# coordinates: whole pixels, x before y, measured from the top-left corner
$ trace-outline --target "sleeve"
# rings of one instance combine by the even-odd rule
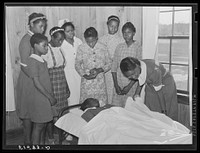
[[[110,70],[111,68],[112,60],[107,48],[106,46],[103,50],[104,50],[105,60],[105,65],[102,67],[104,71],[104,73]]]
[[[155,90],[157,91],[161,89],[163,85],[162,84],[162,75],[161,71],[157,65],[155,65],[155,67],[149,79],[150,81],[151,79],[151,83]]]
[[[119,44],[116,48],[116,49],[114,53],[113,60],[111,66],[111,72],[117,72],[118,65],[119,59],[120,61],[119,56],[119,50],[120,52],[119,46],[120,46]]]
[[[27,62],[29,55],[30,57],[31,52],[30,43],[24,39],[22,39],[19,45],[19,50],[21,62],[22,64],[26,64],[27,66]]]
[[[83,59],[83,54],[82,56],[83,52],[81,49],[81,47],[80,45],[77,49],[77,54],[75,60],[75,68],[77,72],[78,72],[81,77],[85,74],[85,73],[82,67]]]
[[[39,68],[38,64],[36,60],[30,59],[28,62],[28,66],[30,73],[30,77],[33,78],[37,76],[39,76]]]
[[[48,47],[48,51],[47,54],[41,56],[47,63],[48,68],[52,67],[50,66],[52,65],[53,67],[52,62],[51,54]]]
[[[138,59],[142,59],[142,46],[138,43],[136,50],[137,56]]]

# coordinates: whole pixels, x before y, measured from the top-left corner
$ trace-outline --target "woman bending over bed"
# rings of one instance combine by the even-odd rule
[[[177,96],[176,85],[173,77],[170,72],[167,71],[162,64],[156,62],[155,60],[151,59],[147,59],[139,60],[135,58],[131,57],[127,57],[122,60],[120,64],[120,68],[124,76],[131,80],[135,81],[135,82],[139,81],[139,84],[136,90],[134,97],[139,96],[139,95],[141,88],[144,84],[146,85],[145,90],[145,98],[144,102],[148,108],[152,111],[161,112],[159,113],[164,113],[168,116],[174,120],[178,121],[178,109]]]

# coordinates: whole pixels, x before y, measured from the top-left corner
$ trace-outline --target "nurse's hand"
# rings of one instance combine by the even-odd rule
[[[129,92],[130,88],[127,86],[125,86],[122,91],[121,93],[125,95]]]

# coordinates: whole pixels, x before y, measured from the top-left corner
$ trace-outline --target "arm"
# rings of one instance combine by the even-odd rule
[[[83,51],[81,50],[81,46],[79,46],[77,50],[77,54],[75,60],[75,68],[78,73],[81,77],[84,77],[85,73],[82,67],[83,60],[82,55]]]
[[[106,46],[104,50],[103,48],[104,54],[105,60],[104,58],[105,62],[105,65],[101,68],[100,69],[99,73],[100,72],[104,72],[105,73],[111,69],[112,60],[107,48]]]
[[[128,85],[123,88],[122,93],[122,94],[126,95],[132,87],[136,82],[136,81],[131,80]]]
[[[29,41],[27,41],[23,39],[22,39],[19,45],[20,61],[21,62],[19,62],[21,66],[21,70],[29,77],[30,76],[29,71],[29,69],[27,67],[27,60],[29,57],[31,53],[31,49]]]
[[[48,98],[51,104],[51,105],[55,105],[56,103],[56,99],[47,91],[46,90],[41,84],[39,80],[38,76],[34,76],[36,77],[33,77],[33,81],[36,88],[47,98]]]
[[[118,95],[122,95],[122,91],[119,85],[118,84],[117,77],[117,73],[115,72],[111,72],[112,74],[114,85],[116,92]]]
[[[139,60],[142,59],[142,48],[140,44],[138,42],[138,45],[136,51],[137,55],[136,56]]]

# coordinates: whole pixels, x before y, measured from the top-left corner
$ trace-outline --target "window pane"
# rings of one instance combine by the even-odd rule
[[[177,11],[176,13],[175,11],[174,26],[174,35],[189,35],[189,27],[191,11]]]
[[[171,12],[168,12],[164,13],[160,13],[159,20],[159,36],[171,36],[172,34],[172,14]]]
[[[178,66],[172,65],[171,68],[171,72],[173,76],[176,83],[176,85],[177,89],[182,90],[183,90],[187,91],[188,79],[188,66]]]
[[[160,7],[160,11],[172,11],[172,7]]]
[[[172,42],[172,63],[187,64],[188,64],[189,52],[189,39],[173,39]]]
[[[170,40],[168,39],[158,39],[158,58],[159,62],[165,62],[169,63],[169,58],[170,44]]]

